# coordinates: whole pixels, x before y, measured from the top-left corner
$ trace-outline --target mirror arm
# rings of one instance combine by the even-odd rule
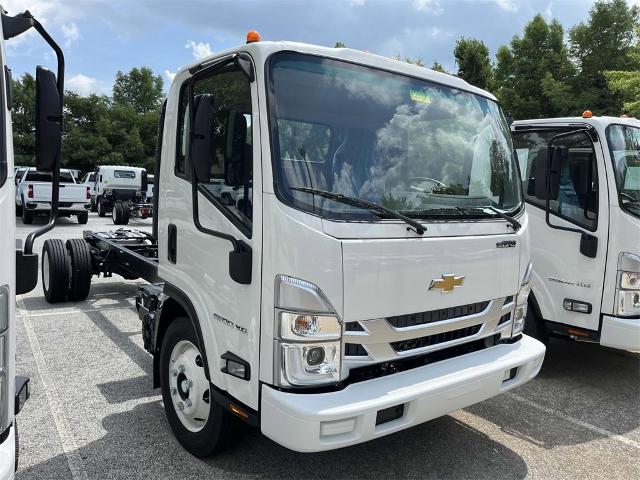
[[[60,168],[61,162],[61,146],[59,146],[52,173],[52,185],[51,212],[49,222],[37,230],[30,232],[25,241],[24,254],[31,254],[33,250],[33,244],[35,239],[54,228],[57,220],[59,201]],[[27,11],[23,15],[27,15],[31,17],[33,25],[36,30],[55,52],[57,57],[57,87],[60,101],[59,112],[61,131],[63,126],[64,83],[64,77],[65,63],[63,51],[47,32],[41,24]]]

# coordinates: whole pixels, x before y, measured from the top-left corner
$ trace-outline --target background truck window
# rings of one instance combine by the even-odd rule
[[[597,227],[598,199],[598,178],[596,158],[592,143],[583,133],[559,139],[554,145],[568,148],[568,154],[561,163],[560,186],[560,192],[558,198],[550,202],[550,211],[556,215],[591,231],[595,231]],[[541,208],[545,208],[545,200],[535,197],[535,174],[537,161],[546,161],[546,149],[549,139],[561,131],[546,131],[542,132],[514,132],[514,141],[517,154],[522,170],[525,197],[528,202]]]

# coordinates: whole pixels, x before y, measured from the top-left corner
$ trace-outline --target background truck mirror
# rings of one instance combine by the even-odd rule
[[[208,182],[210,179],[211,166],[213,157],[213,123],[214,101],[213,95],[209,94],[203,94],[197,96],[194,100],[195,111],[193,124],[189,157],[189,161],[193,162],[196,179],[195,177],[194,181],[199,182]]]
[[[535,179],[535,196],[542,200],[556,200],[559,194],[560,180],[560,171],[562,160],[568,156],[568,148],[564,147],[555,146],[550,148],[541,148],[538,152],[538,157],[536,162]]]
[[[225,155],[224,166],[225,184],[234,187],[238,187],[246,185],[250,177],[252,157],[251,152],[251,147],[247,142],[247,134],[248,130],[247,119],[243,113],[238,111],[231,111],[229,118],[229,126],[228,131],[231,137],[230,142],[231,147],[229,155]]]
[[[56,163],[56,157],[60,151],[61,139],[61,100],[57,86],[55,73],[39,65],[36,71],[36,120],[35,129],[36,167],[38,171],[52,171]]]

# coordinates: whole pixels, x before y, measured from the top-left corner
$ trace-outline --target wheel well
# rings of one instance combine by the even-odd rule
[[[163,302],[161,313],[156,331],[154,347],[153,378],[153,384],[154,388],[160,387],[159,364],[160,357],[159,353],[166,331],[171,323],[178,317],[188,317],[188,313],[179,302],[172,298],[169,298]]]
[[[537,300],[533,291],[530,291],[530,293],[528,299],[529,306],[531,307],[538,320],[540,321],[544,320]]]
[[[159,354],[165,333],[171,323],[178,317],[185,317],[189,320],[198,340],[200,352],[203,355],[205,375],[207,379],[211,378],[209,372],[206,349],[202,338],[202,334],[194,308],[186,296],[178,289],[165,283],[165,292],[170,296],[163,302],[161,313],[156,330],[154,346],[153,381],[154,389],[160,386],[159,366],[160,356]]]

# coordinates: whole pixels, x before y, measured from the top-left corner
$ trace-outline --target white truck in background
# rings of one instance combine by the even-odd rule
[[[582,117],[538,119],[514,122],[511,128],[520,165],[531,230],[531,255],[534,267],[531,282],[530,306],[526,332],[544,341],[551,335],[559,335],[581,341],[598,342],[603,346],[640,352],[640,121],[628,118],[593,116],[588,110]]]
[[[96,172],[88,172],[82,179],[80,183],[85,184],[89,186],[90,198],[90,212],[96,212],[95,197],[95,186]]]
[[[153,355],[153,383],[161,389],[168,422],[181,444],[195,456],[208,456],[229,441],[230,415],[259,427],[266,436],[293,450],[311,452],[344,447],[388,435],[489,398],[528,382],[539,372],[546,351],[543,343],[523,334],[530,275],[529,228],[509,127],[496,98],[458,78],[368,53],[294,43],[254,41],[201,60],[177,72],[161,115],[156,161],[153,233],[123,229],[107,232],[84,231],[84,239],[73,239],[78,255],[67,258],[60,240],[46,239],[43,252],[44,291],[48,301],[81,300],[89,296],[91,275],[119,275],[147,280],[136,298],[145,348]],[[231,188],[237,196],[231,203],[221,197]]]
[[[52,183],[52,174],[48,172],[40,172],[34,167],[29,167],[23,174],[16,187],[16,215],[21,215],[24,224],[32,224],[35,216],[40,215],[49,216],[51,211]],[[90,205],[90,186],[86,184],[77,184],[71,171],[63,168],[60,172],[60,185],[58,217],[66,217],[75,216],[79,224],[87,224]]]
[[[120,166],[98,166],[95,172],[95,198],[96,210],[99,216],[103,217],[110,213],[112,214],[113,223],[117,225],[127,224],[131,216],[146,219],[152,215],[152,205],[147,199],[148,180],[146,170],[140,167]]]
[[[0,480],[12,480],[18,463],[18,438],[16,417],[29,396],[29,378],[16,376],[16,295],[32,291],[37,282],[38,268],[38,255],[33,253],[33,245],[36,238],[54,227],[58,206],[58,195],[63,94],[64,90],[64,58],[61,50],[37,20],[28,12],[10,17],[0,5],[1,18],[0,31],[0,94],[0,316]],[[29,234],[24,244],[16,239],[14,159],[12,130],[11,75],[5,61],[5,42],[31,29],[35,29],[56,53],[58,64],[57,75],[39,65],[36,70],[36,127],[35,131],[36,164],[38,171],[51,172],[53,180],[50,192],[50,221]]]

